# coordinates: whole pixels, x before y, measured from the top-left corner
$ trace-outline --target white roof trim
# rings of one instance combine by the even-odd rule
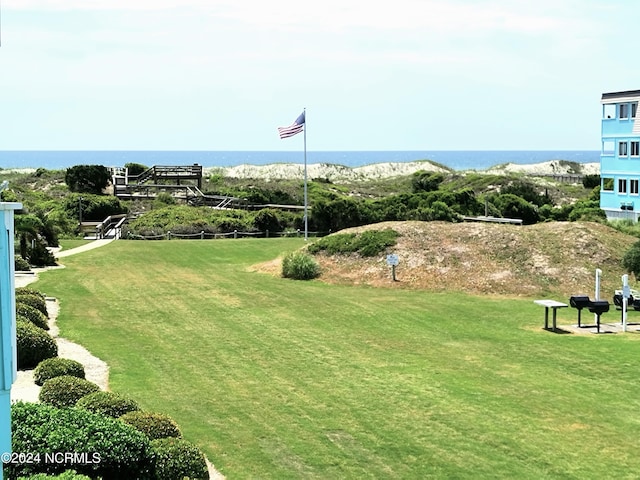
[[[637,96],[633,97],[622,97],[610,98],[601,100],[600,104],[615,104],[619,103],[636,102],[640,102],[640,96]]]

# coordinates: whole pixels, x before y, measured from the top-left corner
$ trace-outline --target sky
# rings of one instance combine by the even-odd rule
[[[302,134],[281,141],[276,127],[289,125],[306,108],[306,143],[308,151],[379,150],[600,150],[601,93],[640,89],[640,64],[637,60],[637,20],[640,16],[640,2],[633,0],[321,0],[2,0],[0,7],[0,150],[300,150],[305,142]]]

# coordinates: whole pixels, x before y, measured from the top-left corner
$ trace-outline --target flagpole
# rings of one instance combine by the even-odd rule
[[[307,154],[306,141],[306,132],[307,128],[306,115],[306,107],[303,111],[305,121],[304,128],[304,191],[304,226],[305,230],[304,235],[305,243],[308,239],[308,203],[307,180],[307,159],[306,152]]]

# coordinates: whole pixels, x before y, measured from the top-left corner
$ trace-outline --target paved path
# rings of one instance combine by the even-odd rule
[[[110,238],[112,239],[104,239],[94,240],[89,243],[83,245],[78,247],[67,250],[54,250],[54,254],[56,258],[61,258],[65,257],[90,250],[103,246],[110,243],[116,239]]]

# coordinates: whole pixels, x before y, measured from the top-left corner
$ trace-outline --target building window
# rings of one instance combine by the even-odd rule
[[[607,104],[603,105],[603,118],[608,119],[614,119],[616,116],[616,105],[614,104]]]
[[[631,117],[634,118],[636,117],[638,103],[636,102],[631,104]]]
[[[638,186],[639,188],[639,180],[637,179],[633,179],[629,181],[629,185],[630,191],[629,193],[634,195],[638,195],[639,191]]]
[[[622,119],[628,119],[629,115],[629,108],[628,104],[620,104],[619,107],[619,118]]]
[[[631,141],[630,144],[630,152],[631,156],[640,156],[640,141]]]
[[[615,143],[612,141],[603,141],[602,144],[602,155],[609,156],[613,156],[615,153]]]
[[[622,194],[626,194],[627,192],[627,180],[625,179],[619,179],[618,182],[618,193]]]
[[[625,140],[625,142],[619,142],[618,155],[618,156],[623,157],[628,156],[628,144]]]
[[[603,177],[602,180],[602,186],[601,190],[604,191],[610,191],[612,192],[614,188],[614,179],[610,177]]]

